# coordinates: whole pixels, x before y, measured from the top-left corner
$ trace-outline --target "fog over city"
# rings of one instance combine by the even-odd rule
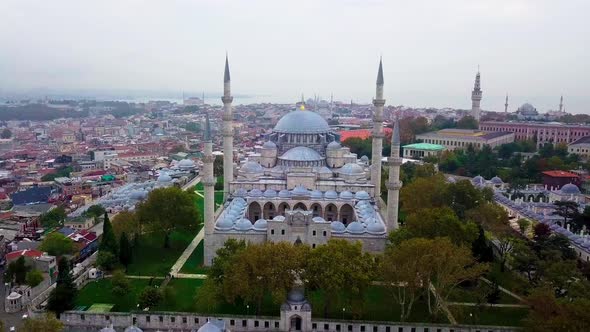
[[[255,95],[250,101],[294,102],[303,94],[307,97],[319,96],[344,101],[369,102],[374,95],[374,87],[379,56],[383,56],[386,103],[394,105],[470,108],[470,94],[478,64],[481,70],[483,97],[481,109],[502,111],[506,92],[510,97],[510,111],[528,101],[541,111],[557,109],[560,95],[564,96],[565,111],[576,113],[588,113],[590,77],[589,1],[502,0],[488,1],[450,0],[445,1],[313,0],[285,1],[139,1],[103,0],[99,1],[55,0],[51,1],[5,0],[0,2],[0,95],[52,92],[59,93],[94,91],[146,91],[146,98],[166,97],[180,99],[182,91],[199,96],[203,92],[219,100],[224,57],[227,50],[231,63],[233,91],[238,95]]]

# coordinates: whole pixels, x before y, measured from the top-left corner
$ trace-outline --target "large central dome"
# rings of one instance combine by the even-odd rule
[[[282,133],[305,134],[325,133],[330,131],[330,128],[325,119],[318,114],[310,111],[302,110],[297,110],[289,113],[282,117],[277,123],[273,131]]]

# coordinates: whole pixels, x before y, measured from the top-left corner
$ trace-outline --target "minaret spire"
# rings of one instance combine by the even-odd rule
[[[383,97],[383,88],[384,84],[382,60],[380,57],[376,86],[376,94],[373,100],[374,109],[373,114],[373,124],[374,124],[372,136],[372,151],[371,174],[371,182],[374,186],[374,196],[379,205],[381,201],[379,198],[381,193],[382,154],[383,146],[383,111],[385,100]]]
[[[472,93],[471,100],[472,98],[472,109],[471,114],[475,119],[475,120],[479,122],[480,120],[480,115],[481,111],[480,106],[480,102],[482,98],[482,94],[480,81],[480,77],[479,64],[478,66],[478,70],[475,78],[474,87]]]
[[[564,111],[563,110],[563,94],[560,98],[559,111],[560,112]]]
[[[386,186],[388,190],[387,209],[387,230],[391,231],[399,227],[398,221],[399,201],[399,192],[402,186],[402,182],[399,181],[400,171],[400,167],[402,163],[402,158],[400,158],[400,147],[401,143],[400,136],[399,118],[397,116],[396,118],[392,134],[391,154],[388,159],[389,171],[389,178]]]
[[[508,94],[506,94],[505,102],[504,107],[505,105],[505,113],[507,113],[508,107]]]
[[[212,142],[211,137],[209,115],[206,114],[205,126],[203,168],[202,181],[204,189],[204,219],[205,236],[204,240],[205,250],[205,264],[210,266],[214,254],[214,250],[211,243],[209,243],[210,238],[209,235],[213,234],[215,225],[214,224],[215,220],[214,211],[214,189],[215,181],[213,168],[214,160],[215,159],[212,153]]]
[[[224,76],[224,94],[222,98],[223,106],[223,158],[224,180],[224,201],[228,197],[230,189],[230,182],[234,180],[233,173],[233,117],[232,104],[233,98],[231,95],[231,83],[229,65],[227,53],[226,52]]]

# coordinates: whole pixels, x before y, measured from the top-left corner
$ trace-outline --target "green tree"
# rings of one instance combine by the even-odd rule
[[[27,271],[26,278],[26,284],[32,288],[35,287],[41,283],[44,279],[43,274],[38,270],[35,269],[28,272]]]
[[[152,286],[147,286],[140,292],[138,302],[140,308],[151,308],[155,306],[162,301],[163,297],[162,292],[158,289]]]
[[[112,227],[115,234],[115,238],[120,238],[123,233],[126,233],[129,238],[133,239],[141,233],[141,226],[138,219],[136,214],[132,212],[128,211],[121,211],[115,216],[111,222]]]
[[[106,213],[106,211],[102,205],[98,204],[96,204],[91,206],[82,214],[85,216],[95,218],[95,220]]]
[[[321,245],[311,250],[308,257],[306,268],[303,274],[302,279],[306,281],[308,290],[317,290],[323,294],[324,302],[324,317],[326,317],[332,305],[340,301],[347,300],[362,299],[370,283],[373,279],[374,267],[374,263],[373,258],[370,254],[362,252],[361,242],[351,243],[345,240],[330,239],[326,245]]]
[[[51,313],[47,313],[41,317],[35,318],[26,318],[22,327],[19,331],[28,332],[60,332],[64,330],[64,324],[59,320]]]
[[[183,230],[188,230],[196,228],[199,215],[196,205],[193,198],[193,194],[176,187],[171,187],[167,188],[161,188],[151,191],[147,199],[138,205],[137,214],[140,222],[149,226],[154,230],[160,230],[165,231],[164,248],[169,248],[169,236],[172,231],[176,229]]]
[[[118,253],[118,246],[116,238],[110,221],[107,213],[105,211],[104,217],[103,228],[103,232],[99,246],[99,251],[106,251],[112,253],[117,259]]]
[[[588,331],[588,326],[590,326],[590,315],[587,314],[590,310],[590,300],[580,298],[569,301],[556,298],[554,293],[551,289],[545,288],[538,288],[526,299],[530,307],[528,316],[524,321],[526,331],[535,332],[579,332]]]
[[[15,283],[20,285],[25,284],[26,280],[26,276],[27,272],[31,270],[31,267],[26,264],[24,256],[20,256],[18,259],[10,263],[9,264],[7,269],[5,273],[5,277],[7,281]]]
[[[107,271],[110,271],[114,269],[117,265],[118,261],[118,257],[113,254],[112,252],[103,250],[104,251],[99,251],[97,257],[96,264],[103,269]]]
[[[56,288],[51,291],[48,300],[47,309],[53,312],[58,316],[65,311],[73,309],[77,292],[77,289],[72,279],[70,272],[69,262],[63,256],[58,263],[58,275],[56,283]]]
[[[477,225],[478,229],[478,236],[474,242],[473,240],[472,247],[472,253],[475,258],[480,262],[492,262],[494,258],[493,254],[493,250],[489,244],[486,238],[484,229],[481,225]]]
[[[463,117],[457,122],[457,128],[464,129],[478,129],[479,125],[477,121],[473,116],[467,115]]]
[[[124,231],[121,235],[119,243],[120,244],[119,255],[119,259],[120,263],[124,265],[126,267],[131,263],[132,259],[132,248],[128,238],[125,232]]]
[[[426,208],[434,208],[446,206],[446,199],[445,197],[448,186],[442,174],[427,178],[416,178],[413,182],[406,186],[402,187],[400,194],[401,210],[407,214],[412,214]]]
[[[113,273],[111,278],[112,290],[113,294],[117,296],[122,296],[128,293],[131,289],[131,285],[124,272],[119,270],[118,270]]]
[[[539,268],[541,262],[538,257],[534,250],[532,250],[528,244],[522,241],[516,241],[514,247],[512,254],[512,267],[517,271],[522,273],[526,275],[530,283],[532,283],[538,275],[535,273]]]
[[[40,220],[43,227],[48,228],[56,227],[63,223],[65,220],[66,216],[65,209],[62,207],[58,207],[53,209],[40,216]]]
[[[412,237],[430,238],[443,237],[448,237],[456,244],[471,244],[477,237],[477,226],[471,222],[464,222],[460,221],[451,208],[443,208],[423,209],[416,213],[411,214],[407,216],[405,228],[412,234]]]
[[[12,137],[12,133],[10,129],[6,128],[4,128],[0,134],[0,138],[5,139],[11,138]]]
[[[71,254],[75,252],[75,246],[73,240],[58,232],[54,232],[47,235],[39,247],[39,250],[46,252],[53,256],[59,257],[64,255]]]
[[[524,236],[528,228],[530,224],[530,221],[526,219],[522,218],[518,220],[517,219],[517,223],[519,227],[520,231]]]
[[[216,255],[213,259],[209,275],[209,279],[215,280],[219,284],[223,283],[223,279],[225,274],[226,269],[232,264],[238,253],[246,248],[246,244],[245,240],[229,239],[224,243],[224,246],[220,248],[216,251]]]
[[[217,177],[223,177],[223,171],[224,173],[223,166],[223,156],[216,156],[214,162],[214,176]]]

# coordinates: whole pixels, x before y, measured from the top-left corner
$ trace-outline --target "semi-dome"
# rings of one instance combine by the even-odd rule
[[[580,194],[580,189],[575,185],[571,183],[564,185],[560,190],[562,194]]]
[[[277,145],[273,142],[271,141],[267,141],[263,144],[263,148],[266,149],[277,149]]]
[[[359,175],[364,173],[364,169],[360,165],[352,163],[347,163],[349,164],[345,164],[340,170],[341,175],[342,174],[349,175]]]
[[[327,145],[327,149],[330,150],[335,150],[340,149],[342,148],[341,144],[336,141],[332,141]]]
[[[279,159],[293,161],[319,161],[324,159],[318,152],[308,147],[302,146],[297,146],[285,152]]]
[[[344,191],[340,193],[340,198],[343,199],[351,199],[355,196],[349,191]]]
[[[503,182],[501,178],[497,176],[494,176],[490,181],[492,184],[499,185],[503,184]]]
[[[255,222],[253,227],[255,231],[256,230],[266,230],[268,225],[266,220],[264,219],[260,219]]]
[[[325,133],[330,131],[330,127],[324,118],[315,112],[303,110],[297,110],[289,113],[284,116],[278,121],[273,130],[274,132],[300,134],[308,134]]]
[[[351,223],[346,227],[346,229],[347,231],[352,234],[360,234],[364,233],[365,229],[365,228],[360,222],[356,221]]]
[[[385,233],[385,228],[383,224],[379,222],[373,222],[367,224],[367,231],[368,233],[376,235]]]
[[[240,171],[246,173],[255,174],[259,173],[263,173],[264,171],[263,167],[257,162],[253,161],[247,161],[241,166]]]
[[[327,199],[336,199],[338,198],[338,194],[337,192],[333,190],[330,190],[325,192],[324,197]]]
[[[331,227],[332,233],[344,233],[346,229],[346,227],[342,222],[338,221],[334,221],[332,222],[331,223]]]
[[[246,231],[251,229],[253,225],[252,225],[251,221],[245,218],[241,218],[235,225],[235,229],[239,231]]]
[[[359,200],[369,200],[370,198],[369,194],[365,191],[359,191],[355,193],[355,198]]]

